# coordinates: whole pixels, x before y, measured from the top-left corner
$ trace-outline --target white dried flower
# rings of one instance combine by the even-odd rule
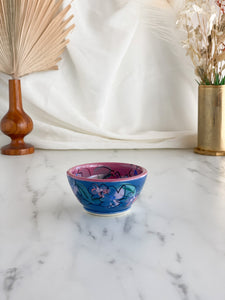
[[[193,4],[193,10],[197,13],[203,13],[203,9],[197,5],[195,4]]]
[[[200,77],[202,82],[213,83],[217,74],[222,77],[222,70],[224,70],[225,50],[225,0],[185,0],[184,7],[179,13],[177,20],[177,23],[180,28],[186,32],[187,38],[182,44],[184,48],[185,48],[193,63],[195,68],[195,73]]]

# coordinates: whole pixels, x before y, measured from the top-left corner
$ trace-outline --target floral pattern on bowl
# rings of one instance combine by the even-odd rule
[[[118,163],[94,163],[77,166],[72,168],[67,173],[68,179],[73,192],[83,206],[88,212],[101,215],[104,214],[108,215],[117,213],[121,213],[129,209],[139,195],[147,177],[147,171],[143,168],[135,165]]]

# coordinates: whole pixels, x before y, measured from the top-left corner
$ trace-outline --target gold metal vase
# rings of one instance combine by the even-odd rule
[[[198,145],[195,149],[195,153],[204,155],[221,156],[225,156],[225,85],[218,86],[210,85],[208,86],[204,85],[200,85],[199,88],[198,111]]]

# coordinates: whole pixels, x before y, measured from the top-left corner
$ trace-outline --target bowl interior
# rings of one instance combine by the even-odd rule
[[[69,175],[74,178],[77,178],[87,180],[96,180],[96,179],[105,181],[106,180],[112,180],[112,181],[125,178],[138,177],[144,175],[148,172],[143,168],[139,166],[131,164],[119,163],[94,163],[90,164],[80,165],[72,168],[68,171],[68,175]]]

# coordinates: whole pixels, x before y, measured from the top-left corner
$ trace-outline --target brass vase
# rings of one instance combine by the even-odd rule
[[[199,88],[198,111],[198,145],[195,149],[195,153],[204,155],[221,156],[225,156],[225,85],[218,86],[210,85],[200,85]]]

